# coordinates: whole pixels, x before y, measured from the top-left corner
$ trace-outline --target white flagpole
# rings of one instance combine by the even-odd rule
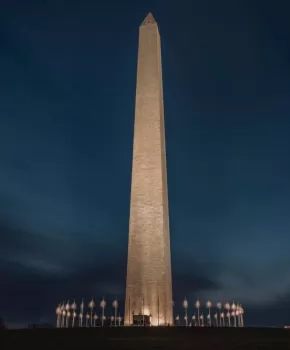
[[[105,311],[106,303],[104,299],[104,296],[100,304],[100,306],[102,309],[102,328],[104,325],[104,321],[105,317],[104,313]]]
[[[117,324],[117,315],[118,307],[118,303],[117,296],[116,298],[113,302],[113,305],[112,303],[115,312],[114,325],[116,328]]]
[[[61,308],[62,310],[61,324],[61,328],[64,328],[65,326],[65,321],[66,313],[65,308],[65,304],[64,301]]]
[[[217,305],[217,307],[219,311],[218,316],[219,314],[219,326],[222,327],[221,311],[222,306],[221,302],[218,302]]]
[[[225,317],[224,312],[221,313],[222,327],[225,327]]]
[[[88,307],[89,305],[90,311],[90,325],[92,328],[93,318],[93,311],[95,304],[93,298],[92,299],[89,304]]]
[[[236,304],[233,302],[231,306],[232,311],[232,315],[234,318],[234,327],[237,327],[236,316]]]
[[[63,322],[63,316],[64,306],[64,302],[63,302],[60,307],[61,312],[60,323],[60,328],[62,328]]]
[[[234,319],[234,325],[232,326],[236,327],[236,320],[235,315],[235,311],[232,311],[231,314]]]
[[[83,325],[84,309],[84,300],[83,298],[80,306],[80,321],[79,319],[80,323],[79,326],[82,327]]]
[[[77,306],[75,302],[75,299],[72,305],[71,304],[72,314],[72,326],[73,328],[75,323],[76,311],[75,313]]]
[[[217,311],[214,315],[215,322],[217,327],[219,326],[218,321],[218,316]]]
[[[57,328],[60,328],[61,311],[61,307],[60,304],[59,304],[56,310],[57,320]]]
[[[237,304],[236,310],[237,322],[239,328],[240,326],[240,308],[239,304]]]
[[[67,311],[67,326],[66,326],[68,329],[69,325],[69,320],[71,316],[71,312],[69,311]]]
[[[96,322],[98,319],[98,317],[96,313],[95,314],[93,318],[94,320],[94,327],[96,327]]]
[[[241,327],[243,327],[243,311],[244,313],[243,308],[241,304],[240,314],[241,320]]]
[[[65,324],[66,311],[64,309],[62,312],[62,322],[61,327],[64,328]]]
[[[188,324],[188,316],[187,316],[188,302],[186,296],[183,302],[183,307],[185,311],[185,315],[184,317],[186,325],[187,328]]]
[[[115,324],[114,324],[116,328],[117,316],[117,314],[118,304],[115,308],[115,319],[114,320]]]
[[[209,321],[209,325],[211,328],[211,310],[212,304],[210,300],[208,301],[207,302],[207,307],[209,311],[208,317]]]
[[[228,319],[228,327],[231,327],[230,312],[230,304],[227,302],[225,305],[225,309],[227,310],[227,314],[226,315]]]
[[[202,322],[201,326],[202,325],[203,328],[204,326],[204,317],[203,312],[200,317],[200,318]]]
[[[244,321],[243,317],[244,311],[243,307],[241,305],[241,327],[244,327]]]
[[[70,315],[70,306],[69,301],[68,299],[66,306],[65,305],[66,315],[66,326],[68,329],[68,323]]]
[[[197,309],[197,313],[198,323],[198,327],[200,327],[200,302],[198,299],[195,304],[195,306]]]

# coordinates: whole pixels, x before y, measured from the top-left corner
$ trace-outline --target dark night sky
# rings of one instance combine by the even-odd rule
[[[179,0],[133,1],[108,0],[104,2],[59,0],[41,1],[1,0],[0,14],[0,313],[9,325],[17,326],[33,322],[54,320],[55,304],[69,298],[100,298],[104,295],[109,302],[116,295],[122,300],[125,284],[136,72],[138,26],[151,10],[159,24],[162,39],[164,90],[167,148],[174,299],[178,310],[185,295],[189,298],[191,313],[197,296],[204,302],[209,298],[215,301],[239,300],[246,309],[245,319],[247,324],[282,325],[290,321],[290,181],[290,97],[290,1],[250,0]]]

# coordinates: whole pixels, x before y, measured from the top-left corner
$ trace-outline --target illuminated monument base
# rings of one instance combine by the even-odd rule
[[[131,191],[130,216],[128,254],[125,311],[125,325],[129,325],[139,318],[149,319],[152,326],[173,324],[172,289],[168,205],[166,162],[165,137],[163,102],[163,96],[160,35],[157,24],[150,12],[140,27],[139,32],[138,60],[135,115],[133,157]]]

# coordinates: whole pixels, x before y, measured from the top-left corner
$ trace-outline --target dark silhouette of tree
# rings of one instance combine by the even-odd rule
[[[0,315],[0,330],[2,330],[6,329],[6,327],[3,319]]]

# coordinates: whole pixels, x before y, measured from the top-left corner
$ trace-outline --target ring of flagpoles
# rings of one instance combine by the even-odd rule
[[[107,302],[104,297],[103,297],[98,306],[93,298],[87,303],[87,308],[83,298],[79,306],[74,299],[72,303],[68,300],[67,303],[63,302],[58,305],[56,309],[56,328],[83,327],[104,327],[106,320],[110,320],[110,327],[121,327],[123,319],[118,311],[119,309],[119,303],[117,297],[112,303],[111,315],[107,318],[106,313]],[[181,320],[179,314],[175,315],[174,324],[178,326],[209,327],[244,327],[244,309],[241,304],[233,302],[231,304],[227,302],[223,305],[220,301],[214,305],[209,299],[203,306],[199,300],[198,300],[193,304],[194,312],[192,316],[189,315],[190,303],[186,297],[181,304],[184,310],[184,323],[179,321]]]

